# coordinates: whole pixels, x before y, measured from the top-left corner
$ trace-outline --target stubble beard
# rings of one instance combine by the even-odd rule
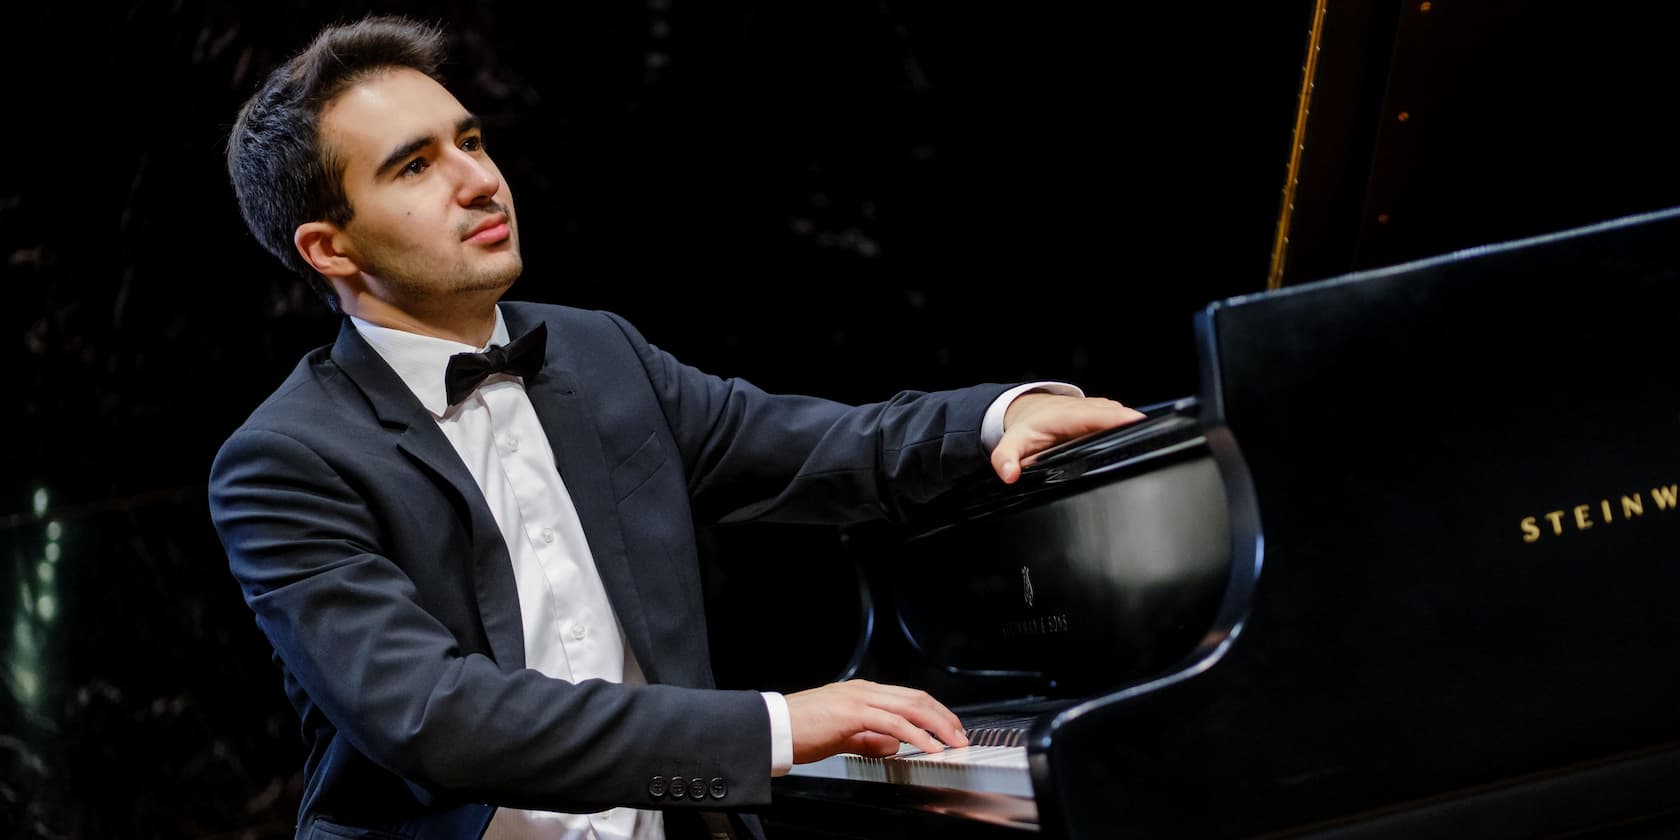
[[[425,264],[412,264],[407,260],[398,259],[372,273],[380,279],[390,295],[409,304],[424,303],[435,304],[457,296],[474,296],[487,292],[501,292],[510,287],[522,271],[522,258],[515,245],[510,244],[509,260],[496,265],[469,266],[463,259],[451,270],[440,273]]]

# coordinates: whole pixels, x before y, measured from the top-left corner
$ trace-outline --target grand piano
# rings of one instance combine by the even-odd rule
[[[1045,453],[1012,488],[988,479],[958,489],[910,522],[848,531],[841,550],[856,571],[855,623],[833,679],[858,676],[925,688],[960,714],[975,746],[927,756],[906,747],[895,758],[831,757],[775,781],[773,805],[760,812],[773,838],[928,837],[1642,837],[1680,834],[1680,491],[1680,208],[1213,303],[1194,320],[1202,369],[1199,394],[1148,408],[1146,420]]]

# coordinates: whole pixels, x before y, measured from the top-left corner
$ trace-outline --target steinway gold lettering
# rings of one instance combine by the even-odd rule
[[[1636,492],[1619,496],[1620,518],[1615,515],[1617,505],[1608,498],[1598,499],[1595,519],[1593,502],[1574,505],[1566,509],[1554,510],[1535,516],[1525,516],[1518,521],[1523,543],[1536,543],[1547,533],[1540,524],[1541,518],[1549,522],[1552,536],[1562,536],[1567,532],[1577,533],[1588,530],[1597,525],[1630,520],[1644,516],[1645,508],[1642,493]],[[1651,487],[1651,494],[1659,511],[1680,509],[1680,484]]]
[[[1562,521],[1563,511],[1552,511],[1545,514],[1546,518],[1551,522],[1553,528],[1554,534],[1559,535],[1563,533]]]

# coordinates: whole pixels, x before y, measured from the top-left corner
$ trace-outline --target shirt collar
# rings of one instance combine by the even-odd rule
[[[433,417],[443,418],[449,410],[446,393],[445,374],[450,357],[458,353],[485,351],[490,345],[505,345],[509,343],[509,334],[498,304],[495,310],[495,323],[489,343],[483,347],[475,347],[451,340],[427,336],[376,325],[351,315],[350,320],[363,339],[386,361]]]

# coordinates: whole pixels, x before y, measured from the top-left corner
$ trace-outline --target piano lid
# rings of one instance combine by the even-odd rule
[[[1650,758],[1680,744],[1680,673],[1669,665],[1680,639],[1673,593],[1680,590],[1680,394],[1672,344],[1680,333],[1680,209],[1217,303],[1198,320],[1205,364],[1202,401],[1211,444],[1223,467],[1248,471],[1264,537],[1263,563],[1252,596],[1234,612],[1232,641],[1176,678],[1082,703],[1043,728],[1053,796],[1038,801],[1045,822],[1082,837],[1089,828],[1224,837],[1342,825],[1429,806],[1456,825],[1558,833],[1680,807],[1672,780],[1680,762]],[[1584,792],[1605,767],[1626,767],[1612,799]],[[1441,809],[1442,802],[1482,803],[1468,810]]]

